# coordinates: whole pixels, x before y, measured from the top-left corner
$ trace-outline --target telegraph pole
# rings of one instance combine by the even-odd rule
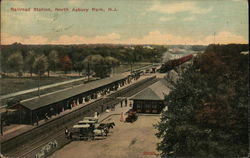
[[[215,31],[214,33],[214,45],[215,43]]]
[[[38,85],[38,93],[40,99],[40,72],[39,70],[39,74]]]
[[[88,83],[89,81],[90,69],[89,64],[89,60],[88,62],[87,69],[87,73],[88,77],[87,75],[88,79]]]
[[[132,73],[132,62],[130,62],[130,63],[131,75]]]

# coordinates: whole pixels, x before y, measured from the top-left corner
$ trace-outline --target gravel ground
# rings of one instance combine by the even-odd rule
[[[72,142],[56,152],[49,158],[137,158],[142,157],[153,158],[158,157],[153,153],[158,154],[156,150],[156,144],[160,141],[156,138],[155,133],[158,132],[154,129],[153,124],[156,124],[159,120],[159,116],[139,116],[137,121],[133,123],[126,123],[120,122],[120,115],[115,115],[108,118],[105,122],[115,122],[116,126],[114,127],[106,138],[92,141],[76,141]]]

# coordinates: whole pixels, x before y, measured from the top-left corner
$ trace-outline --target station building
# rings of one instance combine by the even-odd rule
[[[132,109],[137,112],[140,113],[160,113],[163,109],[165,107],[164,104],[164,99],[167,94],[168,96],[169,91],[170,91],[167,85],[167,81],[164,79],[160,79],[160,80],[150,86],[137,94],[130,99],[131,100],[133,100],[133,105]]]
[[[130,82],[131,78],[127,76],[123,75],[117,75],[115,76],[95,81],[85,84],[77,86],[47,95],[24,101],[19,102],[8,109],[8,114],[6,118],[8,123],[13,124],[32,124],[40,120],[44,119],[46,115],[50,116],[59,114],[64,111],[78,105],[107,94],[111,92],[111,91],[115,91],[119,88]]]

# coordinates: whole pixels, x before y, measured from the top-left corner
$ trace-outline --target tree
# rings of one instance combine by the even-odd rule
[[[17,72],[19,76],[22,73],[24,64],[23,57],[20,51],[18,51],[14,53],[9,56],[7,62],[8,66],[8,70],[10,70],[10,72]]]
[[[86,57],[85,54],[86,53],[88,54],[88,52],[75,52],[72,54],[73,67],[74,71],[78,72],[80,76],[81,71],[82,72],[84,68],[84,64],[83,60],[84,62],[84,57]]]
[[[29,71],[31,78],[32,76],[33,70],[33,66],[32,65],[34,64],[35,60],[35,55],[33,51],[29,51],[26,56],[25,59],[24,64],[25,70]]]
[[[36,55],[35,61],[33,65],[33,68],[36,74],[40,75],[38,76],[42,75],[47,71],[48,67],[48,58],[47,60],[46,56],[42,55],[38,55],[37,57]]]
[[[112,69],[113,69],[119,65],[120,63],[121,62],[117,59],[113,57],[109,56],[107,57],[105,57],[105,61],[107,62],[109,68],[110,67]]]
[[[62,70],[66,73],[68,72],[66,71],[71,71],[72,69],[72,65],[73,67],[72,62],[72,61],[68,55],[63,56],[61,59],[60,57],[61,69]]]
[[[202,54],[197,57],[192,65],[188,67],[186,71],[182,73],[180,79],[175,83],[173,83],[172,90],[165,99],[165,104],[169,106],[168,111],[163,112],[160,123],[155,127],[160,131],[156,134],[161,141],[158,146],[158,150],[161,151],[162,156],[184,157],[241,157],[247,155],[248,151],[248,124],[247,120],[248,116],[247,112],[248,106],[248,78],[249,74],[247,60],[249,55],[241,55],[240,52],[248,50],[245,46],[237,45],[219,45],[212,49],[211,46]]]
[[[0,53],[0,71],[4,73],[7,73],[8,72],[8,68],[7,59],[8,59],[7,55],[5,55],[1,50]]]
[[[89,69],[94,71],[96,76],[102,78],[109,76],[109,75],[111,72],[111,67],[107,60],[100,55],[90,55],[86,57],[83,62],[85,66],[85,68],[88,70]]]
[[[56,71],[56,66],[59,62],[58,57],[58,52],[55,50],[53,50],[49,53],[48,58],[48,77],[51,70]]]

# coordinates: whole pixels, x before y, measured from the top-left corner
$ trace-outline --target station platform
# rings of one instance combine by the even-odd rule
[[[85,106],[102,98],[106,97],[107,96],[103,96],[96,99],[93,99],[86,103],[80,104],[76,106],[71,109],[66,110],[57,115],[53,115],[50,119],[46,121],[44,120],[40,120],[38,123],[38,125],[32,125],[16,124],[4,127],[3,131],[3,135],[0,136],[1,143],[2,142],[3,142],[17,136],[21,134],[29,131],[45,124],[49,121],[56,119],[59,117],[60,117]],[[100,116],[100,121],[109,115],[114,114],[119,114],[127,110],[127,111],[129,110],[129,106],[126,107],[122,107],[116,106],[116,107],[115,111],[105,112],[101,113]],[[154,73],[150,74],[149,73],[142,76],[137,80],[134,80],[129,84],[124,85],[126,86],[120,87],[117,89],[120,90],[127,87],[132,84],[133,84],[142,80],[156,75],[157,77],[161,77],[162,74],[158,74]],[[112,92],[107,95],[109,95],[116,92],[117,91],[112,91]],[[129,105],[129,101],[128,104]]]

